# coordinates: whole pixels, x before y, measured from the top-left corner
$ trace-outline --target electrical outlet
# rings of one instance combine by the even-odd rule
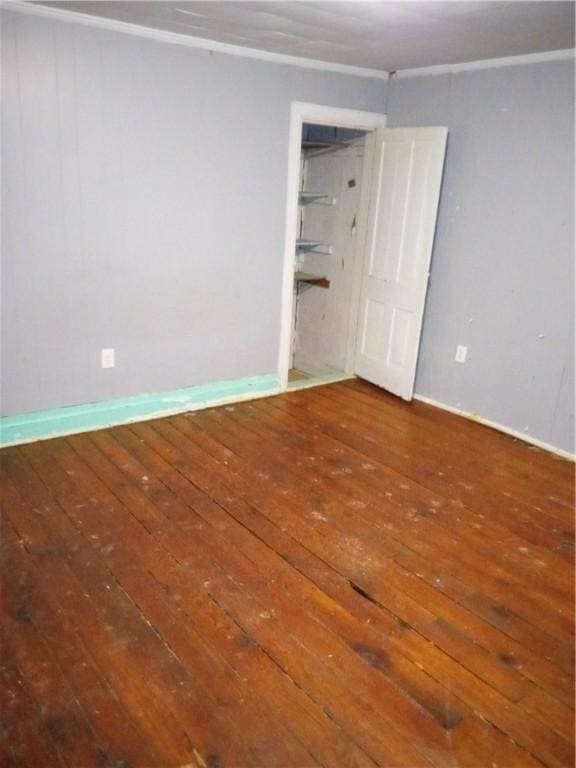
[[[112,348],[101,349],[101,368],[113,368],[115,365],[115,350]]]
[[[459,363],[465,363],[467,356],[468,347],[461,345],[457,345],[455,356],[455,361]]]

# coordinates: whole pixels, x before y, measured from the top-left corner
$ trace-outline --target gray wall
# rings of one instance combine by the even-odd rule
[[[385,105],[385,82],[222,55],[3,10],[3,234],[2,313],[3,414],[11,414],[273,372],[277,371],[290,101],[298,100],[380,112]],[[116,369],[100,368],[100,348],[116,348]]]
[[[291,99],[384,112],[385,82],[253,61],[2,11],[3,117],[2,410],[10,414],[272,372],[277,368],[289,109]],[[416,388],[418,393],[496,421],[563,448],[573,450],[573,66],[568,61],[393,81],[386,104],[391,125],[447,125],[451,132]],[[116,369],[100,369],[100,348],[116,347]],[[452,360],[457,343],[469,345],[469,362],[460,366]]]
[[[574,65],[570,60],[391,81],[387,106],[389,126],[445,125],[450,129],[448,150],[416,385],[419,394],[497,422],[564,449],[574,451]],[[457,343],[469,346],[468,360],[463,366],[453,361]]]

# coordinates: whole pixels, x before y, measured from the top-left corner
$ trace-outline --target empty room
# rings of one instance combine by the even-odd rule
[[[0,501],[0,767],[9,768],[570,768],[574,767],[575,194],[575,4],[555,1],[215,0],[1,1]]]

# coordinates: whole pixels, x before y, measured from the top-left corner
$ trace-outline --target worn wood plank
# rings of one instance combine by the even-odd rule
[[[100,526],[93,527],[89,516],[80,521],[86,538],[93,541],[98,549],[113,547],[108,554],[113,566],[110,570],[114,580],[107,583],[103,603],[107,615],[120,618],[118,602],[122,601],[122,618],[125,625],[132,619],[132,625],[139,634],[138,654],[146,652],[151,661],[156,658],[156,669],[171,686],[172,708],[200,753],[230,762],[238,760],[248,764],[258,764],[264,761],[271,765],[278,765],[281,758],[275,744],[282,743],[284,760],[315,762],[288,734],[272,727],[265,712],[258,710],[258,702],[247,698],[246,689],[240,690],[237,680],[222,669],[219,656],[212,656],[210,648],[198,642],[194,632],[179,624],[177,615],[172,613],[159,584],[142,571],[142,565],[125,550],[115,545],[121,540],[146,542],[151,536],[135,516],[125,515],[113,494],[97,491],[97,478],[90,474],[65,444],[57,451],[57,457],[63,452],[68,459],[61,468],[40,446],[31,447],[27,452],[38,468],[59,488],[61,501],[70,516],[76,515],[78,485],[91,488],[91,497],[103,502],[100,512]],[[258,737],[255,741],[247,735],[246,723],[254,723],[253,730]],[[211,725],[207,726],[203,703],[211,714]],[[110,592],[116,593],[116,600],[110,600]],[[158,548],[156,556],[161,557],[162,551]]]
[[[0,721],[2,737],[0,741],[0,764],[6,768],[15,768],[22,766],[48,765],[61,767],[65,765],[51,734],[39,704],[18,667],[14,655],[3,634],[0,630]]]
[[[522,675],[530,677],[537,672],[533,679],[549,685],[556,694],[562,680],[566,701],[572,704],[572,682],[570,676],[563,679],[557,670],[538,657],[527,654],[524,649],[503,636],[493,655],[484,651],[478,644],[483,635],[479,630],[479,622],[465,612],[463,620],[470,628],[473,638],[467,642],[465,635],[452,623],[441,620],[416,603],[407,602],[404,594],[406,611],[398,617],[399,621],[413,621],[427,638],[445,649],[463,663],[467,661],[471,669],[514,700],[521,685]],[[243,486],[254,490],[253,497],[257,505],[259,496],[265,499],[267,514],[271,514],[275,505],[279,507],[278,522],[287,525],[287,514],[294,509],[293,492],[288,498],[282,493],[274,497],[274,483],[263,471],[262,460],[251,470],[248,464],[238,463],[238,457],[208,434],[191,431],[190,420],[177,419],[179,428],[210,452],[217,456],[229,466],[238,466],[238,470],[248,483]],[[318,569],[310,563],[311,553],[306,549],[306,571],[318,584],[326,584],[325,576],[318,574]],[[383,624],[384,613],[369,616],[373,624],[377,623],[388,635],[391,626]],[[225,434],[220,421],[218,433],[219,438],[231,445],[229,432]],[[246,526],[262,525],[263,518],[247,520],[244,516],[243,521]],[[321,526],[317,509],[313,506],[310,513],[313,522]],[[337,600],[341,603],[351,596],[349,588],[345,598],[340,589]],[[277,533],[275,547],[283,551],[286,546],[285,541],[278,541]],[[246,451],[248,440],[242,435],[241,440],[242,451]],[[484,635],[490,635],[490,628],[485,625]],[[329,591],[335,587],[331,584],[323,587]],[[327,557],[325,547],[320,551],[323,557]],[[355,502],[350,502],[355,513],[357,509]],[[305,543],[310,545],[310,535],[305,538]],[[318,505],[317,489],[314,501]],[[301,526],[297,524],[295,530],[297,534]],[[300,560],[303,554],[297,553]],[[364,608],[369,604],[364,601]]]
[[[0,478],[4,511],[1,693],[2,764],[150,768],[154,766],[332,768],[502,766],[563,768],[573,764],[573,465],[486,428],[419,403],[407,404],[357,380],[267,399],[0,451]]]
[[[560,630],[569,632],[573,624],[573,616],[564,613],[572,582],[570,569],[564,568],[560,577],[547,568],[547,589],[538,583],[533,586],[530,600],[521,593],[528,579],[534,581],[533,575],[540,562],[534,554],[528,558],[526,547],[519,547],[520,552],[508,550],[508,561],[499,561],[494,555],[493,541],[482,539],[483,518],[470,527],[470,532],[447,514],[443,500],[436,497],[421,498],[418,488],[401,477],[391,486],[385,471],[376,471],[376,464],[367,462],[365,456],[352,450],[344,451],[335,441],[324,441],[322,450],[325,461],[317,465],[317,472],[324,472],[325,478],[340,489],[344,495],[353,495],[364,506],[358,506],[358,516],[367,517],[371,509],[377,513],[370,518],[376,526],[383,525],[385,534],[405,543],[427,558],[433,546],[436,561],[446,554],[450,559],[438,564],[444,574],[465,574],[472,569],[474,582],[482,585],[484,594],[492,594],[495,600],[514,598],[516,608],[522,608],[528,619],[535,619],[540,624],[549,623],[551,635]],[[288,416],[288,428],[280,433],[288,449],[299,451],[303,457],[312,445],[308,439],[290,432],[293,419]],[[266,410],[267,405],[255,406],[258,413],[256,419],[257,425],[276,409]],[[412,499],[409,505],[395,498],[409,495]],[[351,477],[354,472],[362,476],[361,484]],[[381,521],[383,508],[388,512],[396,511],[402,514],[387,514]],[[468,539],[468,547],[462,548],[463,539]],[[260,416],[260,410],[264,410],[267,416]],[[394,487],[394,494],[389,493],[389,487]]]
[[[315,465],[315,470],[310,482],[310,489],[302,498],[301,485],[302,471],[300,467],[305,452],[298,450],[296,460],[291,459],[289,450],[284,459],[284,465],[280,471],[277,463],[282,461],[282,449],[278,448],[274,454],[274,459],[263,458],[261,464],[273,461],[277,464],[270,471],[275,473],[275,480],[285,484],[284,493],[293,495],[300,493],[303,503],[311,507],[312,520],[306,518],[301,525],[318,528],[325,528],[329,536],[334,532],[334,526],[343,516],[342,508],[343,494],[339,493],[333,498],[325,499],[326,487],[320,487],[321,462]],[[513,622],[504,605],[501,610],[492,610],[492,604],[471,606],[489,623],[511,634],[511,638],[519,635],[521,641],[523,632],[536,636],[552,654],[557,653],[565,660],[572,660],[572,650],[570,640],[566,640],[566,650],[561,648],[555,638],[540,632],[537,628],[521,620]],[[361,542],[359,538],[362,534],[362,521],[359,517],[359,512],[365,504],[355,499],[349,500],[350,507],[354,512],[354,520],[355,546],[364,547],[364,562],[370,560],[369,551],[374,534],[373,529],[364,527],[364,535]],[[265,434],[261,419],[253,420],[257,432],[256,439],[251,446],[248,432],[235,433],[236,449],[245,453],[251,450],[254,455],[259,455],[259,444]],[[440,584],[436,583],[437,574],[431,573],[429,583],[420,584],[421,597],[439,603],[448,586],[445,577]],[[230,422],[230,417],[220,412],[211,418],[218,418],[219,433],[222,439],[230,440],[230,434],[236,429]],[[389,570],[394,567],[394,574],[402,579],[407,587],[415,588],[411,582],[407,582],[403,571],[395,567],[395,563],[386,562],[382,565]],[[378,545],[396,561],[397,549],[384,540]],[[412,569],[413,573],[419,574],[427,569],[426,563],[419,559]],[[337,484],[339,479],[335,475],[347,475],[342,470],[329,474],[330,484]],[[330,514],[330,525],[326,524],[322,514],[318,517],[318,509]],[[345,515],[342,523],[344,533],[350,532]],[[209,418],[204,414],[193,417],[198,420]],[[298,481],[290,480],[291,473],[297,475]],[[225,429],[223,419],[229,421]],[[360,484],[359,494],[362,494],[362,484]],[[480,593],[480,603],[484,602]],[[454,597],[449,589],[448,595]],[[449,609],[450,604],[443,601]]]
[[[523,743],[529,744],[529,748],[535,748],[538,741],[539,749],[544,749],[544,744],[540,739],[545,737],[545,733],[536,722],[532,725],[532,730],[520,713],[509,709],[503,702],[493,710],[491,706],[496,704],[493,692],[487,689],[483,690],[478,685],[478,681],[470,677],[467,681],[463,681],[462,691],[466,690],[466,696],[471,697],[477,707],[481,700],[483,705],[491,709],[491,718],[505,715],[509,728],[513,728],[514,732]],[[547,743],[553,754],[559,748],[558,756],[563,759],[567,751],[565,746],[554,738],[550,738]],[[372,594],[379,594],[378,582],[380,577],[376,577],[374,572],[376,568],[372,559],[372,582],[368,590]],[[405,589],[408,582],[405,577],[395,580],[395,584],[400,590]],[[388,583],[399,575],[387,569],[385,578]],[[360,575],[357,571],[355,577],[361,583],[366,583],[366,573]],[[311,528],[306,534],[309,541],[313,539],[314,535]],[[365,562],[366,557],[370,558],[368,549],[361,552]],[[191,417],[196,420],[210,418],[204,415]],[[246,450],[246,437],[241,447],[237,445],[238,449]],[[430,593],[423,597],[429,602],[432,596]],[[340,563],[345,553],[340,552]],[[222,434],[222,424],[220,420],[220,437]],[[332,511],[331,524],[334,520],[333,509]],[[451,682],[455,684],[453,676]],[[540,737],[535,735],[541,732]],[[435,673],[440,677],[440,672]],[[304,521],[299,525],[305,525]]]
[[[34,559],[26,556],[24,545],[6,530],[4,538],[9,540],[10,548],[6,561],[9,586],[7,591],[13,602],[6,619],[26,620],[34,623],[70,685],[75,697],[102,740],[100,755],[102,762],[116,760],[130,765],[145,764],[152,766],[161,766],[167,758],[165,754],[161,759],[146,743],[126,708],[122,706],[113,689],[102,675],[74,626],[78,616],[66,612],[59,603],[52,584],[48,585],[34,566]],[[11,495],[10,502],[13,508],[18,504],[17,499]],[[22,515],[18,519],[22,525]]]
[[[446,496],[459,506],[468,507],[481,513],[489,503],[492,517],[504,523],[513,524],[516,520],[527,523],[538,532],[539,540],[545,540],[545,531],[551,532],[557,539],[552,546],[562,542],[562,537],[573,534],[570,520],[560,520],[551,513],[550,504],[545,508],[532,506],[514,498],[503,483],[501,488],[492,489],[483,482],[488,469],[484,464],[480,472],[477,466],[470,468],[470,456],[478,457],[478,443],[456,451],[452,445],[451,432],[445,431],[435,443],[416,421],[408,431],[407,446],[403,446],[402,438],[394,424],[390,428],[389,421],[371,406],[368,412],[356,403],[340,399],[339,394],[329,400],[315,391],[307,390],[305,402],[300,405],[325,414],[335,429],[350,431],[348,419],[359,424],[358,436],[370,443],[373,457],[429,489]],[[493,461],[493,455],[488,453],[489,463]],[[293,396],[287,396],[286,400],[294,402]],[[525,534],[531,529],[523,528]]]

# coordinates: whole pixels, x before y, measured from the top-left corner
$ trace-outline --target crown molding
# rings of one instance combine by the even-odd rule
[[[28,14],[141,37],[163,42],[230,55],[254,59],[266,62],[324,71],[365,78],[388,80],[390,75],[387,71],[354,66],[270,52],[153,28],[118,20],[94,16],[64,9],[38,5],[22,0],[0,0],[0,8],[24,14]]]
[[[552,61],[575,59],[575,49],[562,49],[553,51],[481,60],[451,64],[399,70],[394,73],[394,78],[407,78],[448,74],[477,70],[541,63]]]
[[[42,6],[23,0],[0,0],[0,8],[24,14],[29,14],[151,39],[162,42],[273,63],[366,78],[388,80],[391,74],[387,71],[304,58],[235,45],[222,42],[144,26],[118,20],[105,18],[49,6]],[[395,79],[451,74],[469,71],[575,59],[575,49],[562,49],[558,50],[465,62],[396,70],[393,74]]]

